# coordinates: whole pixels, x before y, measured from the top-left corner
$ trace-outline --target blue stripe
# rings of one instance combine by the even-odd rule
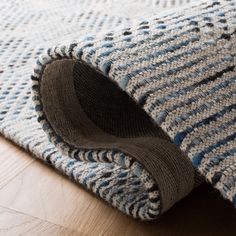
[[[211,69],[215,69],[216,66],[219,66],[226,63],[223,61],[219,61],[214,64],[209,64],[206,66],[202,68],[197,69],[193,72],[184,77],[182,77],[176,78],[176,80],[172,82],[168,82],[164,84],[160,87],[158,87],[148,90],[144,93],[140,95],[138,99],[139,103],[143,106],[145,104],[148,97],[151,93],[153,93],[158,90],[167,87],[171,87],[175,84],[179,83],[193,77],[193,78],[197,77],[201,74],[205,73]],[[202,80],[202,81],[195,83],[176,92],[174,92],[158,99],[156,102],[158,106],[162,104],[172,98],[179,97],[177,96],[183,95],[195,88],[195,87],[200,85],[209,83],[212,79],[211,77],[207,78]],[[155,77],[147,78],[147,82],[151,82],[157,80],[157,79],[156,75]],[[157,119],[161,121],[162,123],[164,118],[165,120],[165,117],[158,117]],[[229,71],[232,71],[232,67],[234,70],[234,66],[230,67]],[[153,104],[153,108],[148,111],[152,112],[150,111],[155,108],[155,104]],[[197,63],[202,61],[200,59]],[[183,68],[179,68],[181,69],[185,69],[185,67]],[[161,75],[157,76],[159,77],[160,76],[161,78]]]
[[[127,47],[124,47],[120,48],[114,48],[114,49],[107,52],[104,52],[100,55],[96,57],[97,59],[96,63],[98,66],[98,64],[101,60],[102,57],[107,56],[114,52],[121,51],[121,52],[127,49],[125,48]],[[190,20],[194,19],[199,16],[203,16],[209,13],[208,12],[207,10],[206,12],[201,14],[197,14],[196,16],[190,18],[188,17],[181,20],[175,21],[174,22],[169,24],[169,26],[176,25],[183,22],[187,19]],[[180,34],[175,35],[172,37],[164,41],[160,42],[162,44],[158,45],[160,46],[167,43],[172,40],[173,40],[179,36],[190,33],[191,32],[193,28],[190,29]],[[88,56],[85,60],[90,64],[91,64],[91,58],[92,54],[98,49],[105,48],[107,48],[102,46],[95,48],[93,48],[93,50]],[[165,33],[167,36],[168,32],[175,31],[177,32],[182,29],[182,25],[180,25],[173,29],[167,30],[166,29]],[[147,38],[145,39],[145,43],[149,42],[156,38],[150,37],[152,38]],[[160,32],[157,34],[153,36],[160,37],[159,33],[161,33],[162,36],[164,34]],[[119,43],[117,42],[123,41],[123,37],[121,40],[114,41],[114,43]],[[152,45],[151,46],[159,46],[156,44]],[[141,40],[138,44],[142,44]],[[149,46],[151,45],[147,45]],[[132,55],[131,53],[130,55]]]
[[[198,69],[192,73],[187,75],[188,76],[176,78],[176,81],[171,82],[163,84],[161,87],[159,87],[148,90],[139,97],[138,100],[140,105],[144,105],[149,95],[154,92],[160,89],[171,86],[172,87],[173,85],[190,78],[193,76],[193,78],[197,76],[199,76],[199,74],[203,73],[223,62],[218,62],[214,64],[210,64],[205,67],[201,68],[201,71]],[[178,71],[186,69],[186,68],[191,66],[196,65],[201,62],[202,62],[203,59],[207,59],[208,56],[204,56],[206,57],[198,58],[179,67],[173,68],[172,68],[166,72],[159,74],[154,77],[149,78],[156,81],[159,77],[160,79],[164,77],[170,76],[174,74]],[[164,97],[158,99],[157,102],[159,105],[163,103],[171,98],[177,97],[180,95],[184,95],[186,92],[191,91],[192,87],[187,87],[174,93],[169,94]],[[148,78],[147,78],[148,81],[150,79]]]
[[[214,134],[216,134],[220,132],[223,132],[225,128],[226,130],[228,127],[229,126],[234,125],[236,121],[236,118],[232,119],[234,120],[227,121],[229,122],[223,124],[220,126],[215,128],[204,134],[204,136],[198,137],[193,140],[192,141],[188,146],[186,149],[186,152],[188,152],[190,148],[195,148],[193,147],[197,145],[202,142],[203,142],[204,138],[209,137]]]
[[[198,167],[201,162],[201,161],[204,157],[205,154],[209,153],[215,149],[216,148],[222,145],[224,145],[228,142],[236,138],[236,132],[233,133],[233,134],[226,137],[225,139],[221,140],[218,142],[210,146],[203,151],[193,157],[192,162],[194,166],[194,167]]]
[[[126,50],[128,46],[129,47],[133,48],[134,44],[132,41],[130,45],[128,44],[124,46],[120,47],[114,48],[108,51],[101,51],[103,52],[98,56],[96,58],[96,65],[100,64],[98,63],[103,60],[103,57],[106,57],[115,52],[122,52]],[[149,42],[154,39],[159,38],[161,36],[163,36],[163,33],[159,33],[154,35],[150,38],[148,38],[144,40],[141,40],[137,43],[135,43],[135,47],[136,46]],[[92,48],[94,49],[90,51],[90,52],[86,57],[86,62],[92,64],[91,59],[93,55],[96,51],[96,50],[105,48],[103,49],[105,50],[106,47],[100,46],[96,48]],[[120,43],[118,42],[123,41],[123,39],[119,40],[114,42],[116,43]],[[136,52],[129,54],[132,55]],[[148,45],[144,48],[145,49]],[[156,44],[155,42],[154,45]],[[174,38],[173,36],[172,38]]]
[[[222,161],[228,158],[228,157],[232,157],[232,154],[233,156],[236,152],[236,147],[233,148],[225,152],[220,155],[216,156],[212,158],[211,157],[210,163],[206,166],[205,171],[209,172],[211,168],[214,168],[214,166],[219,165],[221,161]]]
[[[222,94],[220,95],[215,99],[207,103],[207,102],[203,104],[198,106],[198,107],[191,111],[180,115],[175,117],[171,124],[168,126],[173,126],[171,127],[178,125],[189,118],[190,116],[195,115],[199,113],[199,111],[202,112],[209,109],[213,106],[218,102],[222,101],[222,100],[230,98],[236,94],[236,90],[234,90],[228,94]],[[167,113],[169,112],[167,111],[163,111]],[[159,123],[160,125],[162,124],[160,123]],[[196,101],[198,101],[197,99]],[[207,97],[206,98],[207,100]]]
[[[179,36],[190,33],[188,32],[184,32],[180,34],[179,35],[173,36],[167,39],[157,43],[155,41],[152,45],[146,43],[149,42],[158,38],[164,35],[162,34],[164,33],[159,33],[154,35],[150,38],[144,39],[146,40],[141,40],[134,45],[137,46],[144,44],[148,46],[146,46],[142,49],[144,50],[151,46],[153,47],[157,47],[165,44],[175,39]],[[122,52],[126,50],[128,46],[129,47],[133,48],[133,44],[132,42],[132,46],[126,45],[122,47],[111,49],[113,50],[108,51],[97,56],[96,62],[97,64],[104,58],[102,57],[108,56],[112,53],[117,52]],[[136,51],[133,52],[129,54],[131,56],[136,54],[138,52]],[[121,69],[125,69],[130,65],[125,66],[124,64],[122,67],[121,65]]]
[[[185,130],[177,134],[174,138],[174,142],[177,146],[181,146],[180,145],[185,137],[191,132],[195,129],[200,127],[206,125],[210,124],[210,122],[215,121],[219,118],[224,116],[227,112],[228,113],[234,109],[236,109],[236,104],[232,104],[232,105],[224,107],[224,109],[202,120],[197,123],[196,123],[190,127],[189,127]]]
[[[174,105],[170,108],[163,111],[167,114],[172,111],[178,108],[182,107],[186,105],[190,105],[194,102],[199,101],[200,98],[205,98],[217,92],[217,91],[227,87],[235,83],[236,81],[236,77],[234,77],[227,81],[223,82],[223,83],[216,86],[210,89],[203,95],[200,94],[187,100]],[[177,116],[171,124],[171,126],[178,125],[182,120],[181,116]],[[165,121],[166,116],[162,115],[158,115],[157,119],[159,120],[160,124]],[[234,89],[230,94],[220,95],[222,96],[220,97],[225,96],[224,98],[229,98],[231,94],[232,95],[235,94],[236,91]],[[219,98],[218,96],[216,100],[219,101],[220,96]],[[159,103],[160,104],[161,104],[160,100]],[[186,116],[185,118],[187,118]]]
[[[130,92],[131,96],[132,95],[137,91],[135,90],[139,89],[149,83],[153,82],[157,80],[157,77],[155,76],[147,78],[145,76],[142,80],[137,81],[139,82],[134,86],[133,86],[131,91]],[[168,58],[168,62],[172,63],[183,57],[183,56],[190,55],[190,56],[197,51],[203,48],[201,47],[203,46],[195,46],[197,47],[192,47],[191,50],[185,52],[177,55],[171,56],[173,57]],[[164,60],[160,62],[155,64],[156,67],[158,67],[166,63],[166,60]],[[168,82],[161,87],[157,89],[165,88],[164,87],[168,86]]]

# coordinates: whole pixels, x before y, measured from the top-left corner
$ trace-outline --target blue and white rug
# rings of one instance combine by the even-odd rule
[[[155,219],[185,196],[200,183],[199,174],[216,188],[227,199],[236,205],[236,125],[236,82],[236,4],[236,0],[176,1],[104,1],[65,1],[61,0],[47,1],[9,1],[2,0],[0,4],[1,19],[0,68],[0,132],[73,180],[125,213],[143,220]]]

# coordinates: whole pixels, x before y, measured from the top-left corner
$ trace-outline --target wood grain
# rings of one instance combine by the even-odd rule
[[[227,202],[220,197],[218,193],[209,186],[204,185],[195,190],[187,197],[178,203],[158,220],[153,222],[141,222],[133,219],[123,214],[69,180],[65,177],[59,174],[39,161],[29,161],[32,159],[29,154],[23,152],[16,146],[4,140],[0,139],[0,152],[13,163],[17,161],[18,165],[23,167],[16,168],[17,174],[8,174],[8,179],[0,190],[0,205],[15,212],[41,220],[45,226],[47,230],[54,230],[54,225],[76,232],[80,235],[127,235],[144,236],[142,235],[173,236],[193,236],[197,235],[218,236],[231,236],[236,235],[236,216],[234,208]],[[68,235],[68,232],[55,227],[55,232],[59,231],[59,235]],[[13,226],[18,224],[18,217],[11,219]],[[35,229],[40,230],[41,224],[37,224],[37,219]],[[40,235],[50,235],[45,231],[40,231]],[[6,213],[0,214],[0,222],[5,222],[1,219]],[[0,169],[5,170],[2,166],[2,162],[0,162]],[[53,226],[47,226],[49,221]],[[17,228],[14,228],[13,232],[17,232]]]
[[[52,235],[50,236],[57,235],[67,235],[69,236],[78,235],[78,232],[73,231],[51,223],[46,221],[41,220],[31,216],[18,212],[5,208],[0,206],[0,235],[8,236],[13,235]]]
[[[25,152],[23,149],[17,147],[11,143],[0,136],[0,185],[0,189],[12,179],[16,176],[35,160],[34,159],[29,157]]]

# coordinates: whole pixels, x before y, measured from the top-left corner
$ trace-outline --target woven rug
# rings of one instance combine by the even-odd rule
[[[1,20],[0,67],[0,132],[5,136],[31,152],[37,157],[42,160],[123,212],[136,218],[147,220],[155,219],[170,208],[204,180],[212,184],[227,199],[236,205],[236,131],[235,127],[236,111],[236,68],[236,0],[178,1],[153,1],[149,0],[137,1],[66,1],[60,0],[56,1],[2,1],[0,3]]]

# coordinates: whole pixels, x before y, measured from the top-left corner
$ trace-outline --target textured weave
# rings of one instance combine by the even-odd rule
[[[40,3],[2,1],[1,16],[4,23],[1,27],[4,35],[1,50],[1,90],[0,131],[7,137],[12,139],[93,192],[124,212],[137,218],[146,219],[153,219],[180,199],[173,195],[168,207],[163,207],[165,199],[161,198],[165,189],[160,188],[153,173],[146,169],[145,158],[141,158],[138,162],[131,156],[116,150],[79,150],[58,136],[46,119],[41,98],[39,83],[46,67],[50,68],[61,59],[69,60],[67,67],[74,66],[74,61],[82,61],[107,78],[113,81],[135,101],[138,105],[144,109],[153,122],[163,129],[176,146],[182,150],[182,155],[192,162],[193,166],[228,199],[233,202],[235,198],[235,99],[234,94],[235,70],[235,1],[230,1],[206,1],[195,3],[192,7],[162,13],[154,17],[142,17],[146,19],[135,23],[127,17],[136,18],[141,15],[147,15],[161,9],[160,7],[174,7],[178,2],[159,1],[157,5],[148,1],[125,4],[121,2],[111,4],[112,8],[107,3],[100,1],[81,2],[79,1],[62,3],[54,1]],[[33,72],[33,97],[40,123],[48,134],[53,145],[49,143],[36,119],[35,112],[30,100],[30,63],[44,49],[59,42],[72,39],[72,43],[65,43],[51,48],[39,58]],[[63,151],[63,156],[55,149],[54,145]],[[116,26],[122,30],[108,31]],[[194,179],[190,185],[194,188]],[[70,73],[65,67],[64,72]],[[182,196],[187,194],[187,190]]]

